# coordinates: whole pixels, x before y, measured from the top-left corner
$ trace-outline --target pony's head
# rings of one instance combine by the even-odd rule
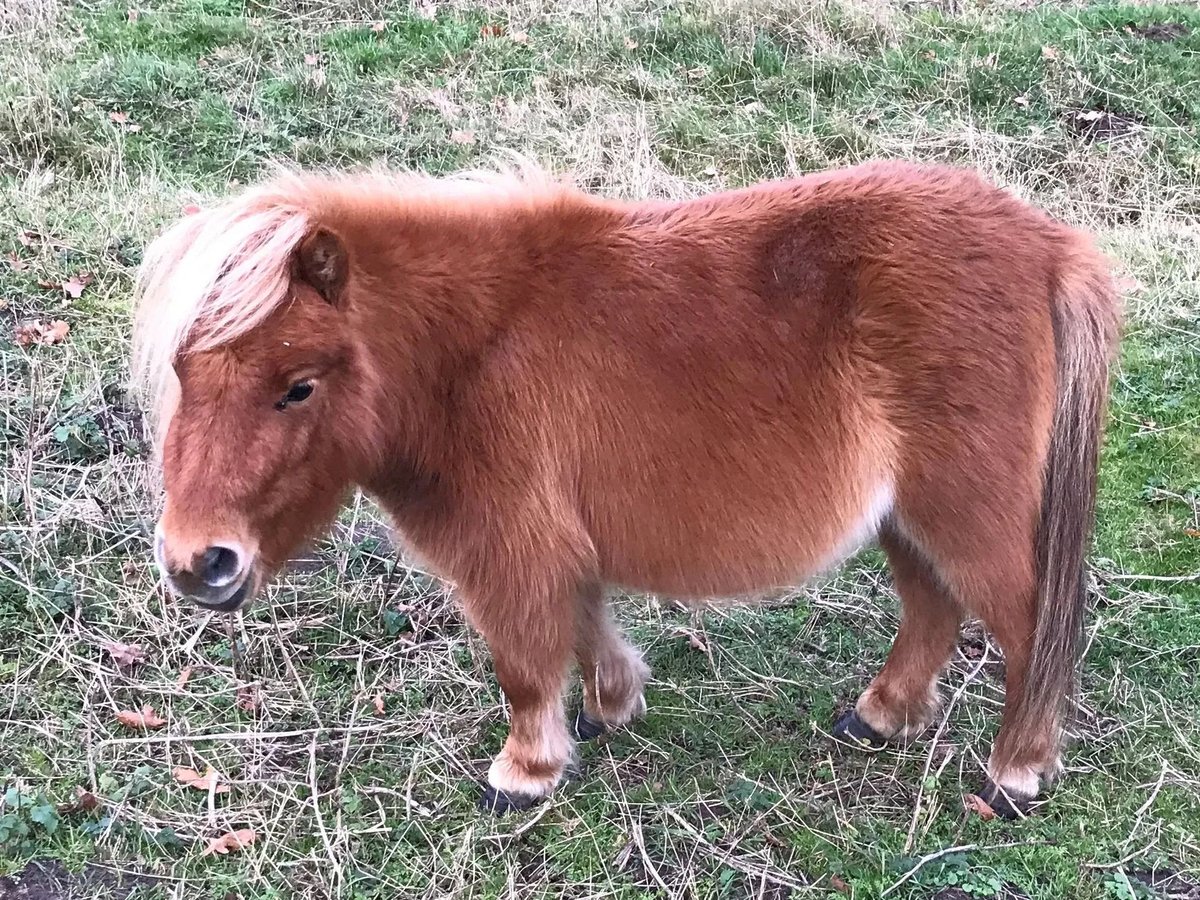
[[[154,556],[172,590],[210,608],[229,612],[245,605],[306,539],[332,522],[353,480],[371,424],[359,398],[369,377],[352,334],[355,277],[346,243],[303,198],[306,183],[300,179],[275,181],[213,209],[184,218],[150,246],[139,280],[134,366],[154,434],[165,490],[165,505],[155,533]]]

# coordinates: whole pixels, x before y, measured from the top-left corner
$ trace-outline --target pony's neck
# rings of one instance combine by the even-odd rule
[[[398,201],[395,210],[375,210],[369,218],[339,226],[350,247],[358,286],[352,300],[367,366],[375,379],[376,402],[398,413],[385,417],[392,432],[381,436],[384,455],[376,481],[394,477],[396,465],[412,469],[415,477],[446,457],[443,448],[453,435],[456,400],[513,321],[570,297],[586,283],[586,272],[601,264],[604,242],[596,240],[621,217],[621,206],[576,193],[557,192],[544,198],[518,198],[407,207]]]

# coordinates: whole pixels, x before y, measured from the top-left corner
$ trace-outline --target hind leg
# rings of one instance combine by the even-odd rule
[[[858,700],[854,709],[841,718],[834,729],[835,736],[850,742],[879,746],[889,739],[907,739],[926,730],[940,707],[937,680],[957,641],[961,616],[960,607],[919,552],[893,530],[885,528],[878,540],[885,552],[902,605],[901,621],[897,636],[885,665]]]
[[[1044,783],[1060,770],[1061,715],[1059,707],[1045,708],[1029,698],[1028,679],[1037,618],[1037,591],[1034,535],[1037,501],[1028,497],[1024,503],[1016,493],[994,503],[988,516],[982,507],[973,520],[925,524],[920,541],[963,607],[979,617],[998,642],[1005,656],[1005,702],[1001,724],[988,765],[988,780],[980,793],[998,813],[1012,818],[1038,795]]]
[[[644,685],[649,676],[649,670],[637,650],[627,643],[610,616],[603,592],[596,588],[581,593],[577,615],[575,652],[584,688],[584,703],[574,722],[576,736],[585,740],[595,737],[609,729],[623,725],[645,711]]]

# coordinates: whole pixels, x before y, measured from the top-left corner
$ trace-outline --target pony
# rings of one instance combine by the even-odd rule
[[[152,552],[171,590],[215,611],[244,609],[303,544],[323,534],[356,489],[379,502],[406,547],[454,587],[469,624],[486,639],[510,714],[510,732],[488,771],[481,802],[494,812],[525,808],[553,793],[580,740],[624,725],[644,711],[648,667],[610,618],[609,591],[648,592],[689,602],[747,602],[829,571],[871,540],[884,551],[903,608],[897,636],[883,667],[831,732],[839,742],[878,745],[919,735],[939,713],[938,681],[967,615],[982,620],[1006,656],[1004,707],[979,794],[1004,816],[1023,815],[1057,775],[1077,686],[1100,450],[1122,314],[1108,263],[1089,237],[963,167],[878,161],[676,201],[627,201],[593,195],[534,167],[436,177],[409,173],[281,170],[169,228],[149,246],[137,283],[133,367],[150,423],[165,495]],[[583,680],[584,703],[570,725],[563,690],[574,662]]]

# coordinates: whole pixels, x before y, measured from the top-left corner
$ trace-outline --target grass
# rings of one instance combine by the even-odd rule
[[[27,890],[54,879],[25,868],[33,859],[90,896],[237,897],[895,897],[1124,898],[1183,895],[1200,881],[1200,512],[1200,143],[1200,15],[1192,5],[854,2],[417,2],[400,8],[372,0],[170,0],[141,7],[111,0],[22,0],[0,15],[0,302],[6,330],[34,316],[68,321],[65,344],[24,348],[0,339],[2,432],[0,585],[0,878],[23,872]],[[938,741],[864,757],[835,750],[825,730],[881,665],[898,613],[879,553],[867,552],[830,583],[813,585],[763,609],[689,614],[655,598],[625,598],[618,613],[655,670],[645,722],[581,750],[581,774],[538,811],[496,821],[475,812],[475,786],[506,730],[487,651],[437,585],[393,557],[370,504],[356,504],[311,561],[236,623],[208,617],[164,597],[148,561],[155,496],[138,415],[124,389],[130,279],[145,240],[181,207],[251,178],[272,154],[337,167],[381,159],[443,172],[507,148],[522,149],[610,195],[676,197],[886,155],[970,163],[1066,220],[1095,231],[1120,266],[1130,317],[1105,448],[1084,696],[1067,778],[1032,819],[1008,825],[964,813],[961,796],[976,786],[1002,697],[996,649],[970,624],[944,684],[956,699]],[[213,796],[177,784],[171,769],[211,765],[226,776],[231,792]],[[149,703],[169,723],[142,736],[117,725],[115,712]],[[260,838],[229,857],[201,855],[211,837],[247,826]],[[103,648],[111,640],[143,646],[143,664],[120,668]],[[95,276],[76,300],[53,287],[82,272]],[[78,785],[100,798],[95,810],[68,810]]]

